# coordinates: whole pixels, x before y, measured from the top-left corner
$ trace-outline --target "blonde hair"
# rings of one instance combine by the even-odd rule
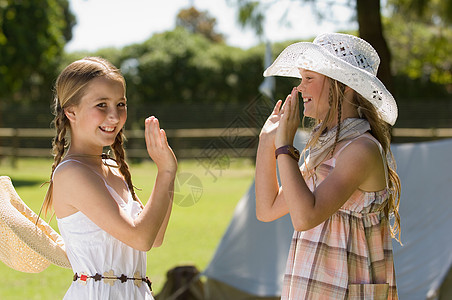
[[[79,104],[89,82],[93,79],[103,76],[121,83],[125,91],[126,86],[125,79],[117,68],[105,59],[98,57],[86,57],[68,65],[60,74],[57,79],[54,90],[54,98],[53,109],[54,119],[52,123],[55,127],[56,133],[52,143],[53,148],[52,152],[54,159],[51,170],[49,187],[45,197],[42,209],[43,209],[46,215],[52,205],[53,175],[56,168],[61,161],[69,144],[66,138],[66,134],[70,127],[70,123],[64,112],[66,108]],[[125,151],[123,145],[125,139],[122,128],[111,147],[114,153],[115,158],[118,162],[120,171],[126,181],[130,191],[134,200],[138,201],[132,182],[128,164],[125,160]]]
[[[391,126],[381,119],[375,107],[366,99],[353,90],[352,104],[360,111],[361,117],[365,119],[369,122],[371,129],[371,135],[379,141],[383,149],[384,156],[387,158],[386,165],[388,176],[388,181],[389,195],[387,203],[383,209],[385,214],[388,219],[392,213],[394,217],[394,223],[391,227],[391,236],[400,242],[401,229],[400,224],[400,216],[398,212],[399,208],[401,188],[400,180],[395,170],[395,161],[390,148],[391,134]],[[338,128],[334,145],[331,154],[332,157],[339,137],[342,111],[342,105],[345,98],[345,90],[346,86],[340,82],[330,78],[326,77],[330,85],[328,98],[330,107],[324,120],[316,120],[314,125],[320,125],[319,129],[312,133],[311,137],[303,151],[304,155],[307,149],[316,144],[322,133],[327,129],[327,125],[332,123],[337,116],[338,124]],[[394,165],[390,164],[394,161]]]

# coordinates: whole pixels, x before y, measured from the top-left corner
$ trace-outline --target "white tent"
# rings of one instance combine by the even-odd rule
[[[263,297],[279,297],[282,287],[282,278],[293,232],[293,228],[289,215],[269,223],[261,222],[257,220],[255,212],[255,188],[253,182],[248,191],[238,203],[231,222],[218,247],[212,260],[203,274],[210,279],[214,279],[215,286],[211,287],[207,281],[207,291],[219,295],[212,290],[218,287],[217,281],[221,282],[252,295]],[[298,149],[303,149],[308,135],[300,131],[296,136],[294,143]],[[232,298],[225,297],[222,299],[237,299],[237,295]],[[250,299],[248,294],[242,299]]]
[[[400,299],[451,299],[452,287],[451,282],[452,248],[452,207],[451,203],[452,193],[452,164],[448,157],[452,152],[452,139],[443,141],[408,144],[394,144],[392,149],[395,156],[402,185],[402,194],[400,207],[403,248],[394,240],[394,255],[398,290]],[[254,183],[239,202],[231,222],[221,241],[211,262],[203,273],[207,278],[206,287],[208,299],[257,299],[261,297],[276,297],[280,295],[284,270],[293,228],[288,216],[270,223],[264,223],[257,220],[255,214]],[[298,134],[294,144],[301,150],[304,146],[302,137]]]
[[[398,165],[397,171],[401,179],[402,187],[402,192],[400,208],[403,247],[393,240],[396,277],[400,299],[452,299],[451,269],[452,259],[452,163],[449,157],[452,152],[452,139],[442,141],[394,145],[392,149]]]

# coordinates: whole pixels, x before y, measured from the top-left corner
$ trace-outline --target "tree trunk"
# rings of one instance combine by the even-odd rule
[[[357,0],[357,12],[359,28],[359,36],[371,44],[375,48],[379,55],[381,61],[377,76],[391,93],[393,93],[393,87],[391,71],[390,67],[391,63],[391,54],[383,34],[383,29],[381,20],[380,5],[380,0]]]

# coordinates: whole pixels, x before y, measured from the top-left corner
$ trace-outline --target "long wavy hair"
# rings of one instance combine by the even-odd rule
[[[52,124],[55,128],[56,132],[52,142],[53,147],[52,152],[54,159],[51,170],[49,187],[45,197],[42,209],[46,215],[52,206],[53,175],[56,168],[63,158],[69,143],[66,137],[68,130],[70,130],[70,123],[64,112],[66,108],[79,104],[82,97],[89,82],[93,79],[104,76],[110,79],[121,83],[125,91],[126,86],[125,79],[117,68],[107,60],[99,57],[87,57],[69,64],[60,74],[57,79],[54,89],[53,111],[54,117]],[[125,151],[123,146],[125,138],[122,128],[115,139],[114,143],[110,146],[119,165],[119,169],[127,184],[134,200],[138,201],[137,197],[134,190],[128,164],[125,160]]]
[[[399,205],[400,201],[401,187],[399,176],[396,172],[395,160],[390,148],[391,134],[391,126],[381,119],[375,107],[367,100],[355,91],[353,91],[352,103],[358,110],[360,114],[360,118],[366,119],[370,123],[371,130],[370,134],[379,141],[383,149],[384,155],[387,159],[385,164],[387,169],[388,179],[389,196],[386,204],[383,211],[388,218],[392,215],[394,220],[391,230],[391,236],[400,242],[401,229],[400,224]],[[330,155],[333,156],[339,137],[341,127],[342,107],[345,97],[345,90],[346,86],[340,82],[330,78],[326,77],[329,82],[329,93],[328,97],[329,105],[329,109],[323,121],[315,120],[313,126],[320,125],[319,129],[312,133],[311,137],[303,151],[303,155],[311,146],[315,145],[322,133],[327,129],[327,125],[338,119],[337,131],[333,148]],[[302,124],[305,124],[304,119]]]

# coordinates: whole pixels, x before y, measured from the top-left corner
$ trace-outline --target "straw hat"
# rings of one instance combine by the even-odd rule
[[[60,235],[55,231],[45,222],[39,218],[36,226],[35,224],[38,217],[20,198],[16,192],[9,177],[5,176],[0,176],[0,260],[13,269],[24,272],[33,273],[41,272],[52,263],[65,268],[71,268],[65,250],[64,243]]]
[[[313,71],[322,74],[338,81],[348,86],[353,89],[374,105],[383,120],[392,125],[394,125],[398,115],[397,105],[393,97],[380,80],[376,77],[378,68],[380,63],[380,59],[376,51],[369,43],[358,37],[346,34],[334,33],[327,33],[316,37],[312,43],[308,42],[301,42],[293,44],[284,49],[271,66],[265,70],[264,76],[281,76],[301,78],[299,68]]]

